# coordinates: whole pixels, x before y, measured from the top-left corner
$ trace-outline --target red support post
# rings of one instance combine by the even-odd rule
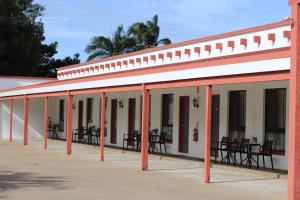
[[[150,95],[149,94],[149,90],[147,90],[145,84],[143,84],[142,87],[143,98],[142,105],[142,132],[141,151],[141,170],[146,171],[144,170],[148,170],[148,146],[149,128],[149,99]]]
[[[100,160],[103,161],[104,161],[104,144],[105,136],[104,138],[105,130],[105,118],[106,104],[106,100],[105,93],[101,93],[101,112],[100,121],[101,119],[100,126],[100,132],[101,130],[100,135]]]
[[[48,97],[45,97],[44,100],[44,149],[47,149],[47,144],[48,128]]]
[[[27,145],[28,143],[28,102],[29,100],[25,94],[24,97],[24,145]]]
[[[67,155],[69,155],[71,154],[72,144],[72,126],[73,110],[73,104],[72,106],[73,100],[73,95],[70,95],[70,93],[68,93],[67,100],[67,126],[66,139],[67,151]]]
[[[300,199],[300,133],[300,99],[300,58],[299,60],[300,52],[300,0],[290,0],[289,3],[292,7],[292,18],[291,43],[291,58],[290,81],[289,118],[289,123],[288,146],[288,200],[296,200]]]
[[[11,144],[12,142],[12,131],[13,117],[13,99],[10,99],[10,133],[9,140]]]
[[[205,112],[205,155],[204,153],[205,157],[204,165],[205,169],[204,180],[205,183],[210,183],[210,166],[211,148],[211,113],[212,95],[212,87],[213,86],[209,85],[207,86],[206,87],[206,93]]]

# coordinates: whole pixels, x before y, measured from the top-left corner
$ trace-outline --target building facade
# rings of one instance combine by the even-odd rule
[[[47,126],[49,121],[59,127],[58,137],[66,140],[67,154],[71,154],[72,144],[72,130],[82,127],[95,126],[101,130],[100,141],[100,159],[104,160],[104,145],[122,147],[124,135],[136,130],[142,134],[141,155],[141,170],[147,170],[148,162],[148,131],[154,129],[166,134],[167,144],[167,152],[170,154],[205,159],[205,182],[209,182],[212,141],[220,141],[224,135],[240,142],[244,137],[261,144],[267,140],[273,141],[274,168],[289,171],[289,199],[296,199],[298,184],[294,176],[297,172],[298,160],[295,152],[298,148],[295,140],[297,127],[294,114],[297,110],[296,91],[297,76],[293,77],[292,70],[294,66],[298,67],[294,40],[299,38],[297,26],[298,15],[291,18],[274,23],[164,46],[111,57],[56,69],[58,80],[3,90],[0,92],[1,104],[1,137],[5,139],[24,139],[24,144],[28,145],[28,140],[44,138],[46,149],[47,145]],[[291,2],[294,9],[299,7],[298,3]],[[270,163],[266,160],[266,165],[270,168]]]

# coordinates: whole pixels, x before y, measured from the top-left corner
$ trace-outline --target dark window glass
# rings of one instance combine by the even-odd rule
[[[162,97],[162,131],[166,133],[166,137],[168,142],[172,142],[173,136],[173,107],[174,101],[173,94],[163,94]]]
[[[246,118],[246,91],[230,91],[229,96],[229,136],[232,140],[236,140],[241,141],[241,139],[245,138]]]
[[[87,102],[86,117],[86,127],[88,128],[93,123],[92,116],[93,112],[92,114],[93,106],[93,98],[87,98]]]
[[[267,89],[265,92],[265,139],[273,141],[273,146],[274,150],[283,151],[285,150],[285,138],[286,116],[286,89]]]
[[[65,107],[64,109],[65,105],[65,100],[61,99],[59,102],[59,131],[64,131],[64,120],[65,122],[64,117],[64,113]]]

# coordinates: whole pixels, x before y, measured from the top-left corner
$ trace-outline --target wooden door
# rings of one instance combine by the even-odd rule
[[[179,111],[179,152],[186,153],[188,153],[189,145],[189,103],[190,99],[189,96],[180,96],[179,102],[180,106]]]
[[[213,95],[212,98],[212,110],[211,127],[211,145],[212,149],[217,149],[218,145],[219,144],[215,142],[218,141],[219,141],[219,127],[220,109],[220,95]],[[211,156],[218,156],[218,152],[216,151],[211,151]]]
[[[80,129],[83,125],[83,101],[79,101],[78,104],[78,129]]]
[[[117,112],[118,100],[116,99],[112,99],[111,102],[111,128],[110,141],[112,144],[116,144],[117,140]]]
[[[136,112],[136,99],[134,98],[130,98],[128,104],[128,135],[130,138],[135,130],[135,126]],[[129,145],[131,145],[130,143]]]

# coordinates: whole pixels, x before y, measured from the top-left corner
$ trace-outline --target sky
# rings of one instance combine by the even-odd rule
[[[58,41],[58,52],[55,57],[58,58],[63,58],[67,56],[72,56],[76,53],[80,54],[81,61],[85,61],[88,55],[83,51],[93,36],[111,36],[117,26],[123,24],[125,28],[136,22],[144,22],[151,19],[157,13],[159,17],[159,24],[161,31],[160,38],[169,37],[173,43],[226,32],[264,24],[273,22],[280,21],[285,17],[290,15],[290,9],[288,5],[288,0],[36,0],[35,2],[44,6],[45,10],[42,18],[45,28],[46,43],[50,43],[54,41]]]

